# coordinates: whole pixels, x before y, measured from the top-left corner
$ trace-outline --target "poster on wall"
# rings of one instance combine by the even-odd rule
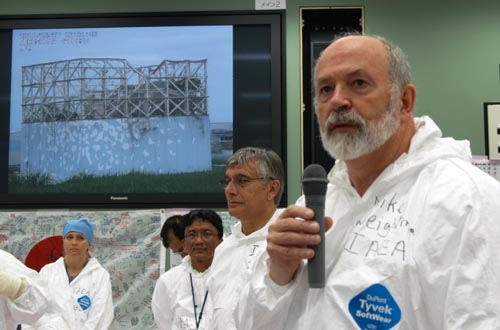
[[[63,225],[66,220],[83,217],[88,219],[94,226],[94,238],[92,255],[107,269],[111,277],[115,318],[110,329],[139,329],[143,330],[156,329],[150,305],[154,287],[160,273],[160,210],[151,210],[80,212],[55,210],[39,212],[0,212],[0,248],[9,252],[25,263],[28,255],[39,261],[34,267],[41,267],[41,263],[48,263],[57,260],[62,251],[62,233]]]
[[[129,330],[138,329],[143,330],[156,329],[151,309],[151,299],[157,279],[165,271],[179,264],[181,259],[162,246],[160,236],[161,226],[167,218],[175,214],[186,214],[190,209],[172,209],[92,211],[81,212],[64,210],[18,211],[0,212],[0,248],[9,252],[32,268],[38,271],[45,264],[56,261],[62,254],[62,233],[64,222],[69,219],[87,218],[94,225],[94,239],[91,253],[110,274],[112,286],[115,317],[110,330]],[[223,220],[224,237],[230,235],[232,225],[238,221],[224,211],[217,211]]]

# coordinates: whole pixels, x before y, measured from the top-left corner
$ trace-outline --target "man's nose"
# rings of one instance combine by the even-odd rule
[[[351,108],[352,104],[351,103],[350,95],[347,89],[343,86],[337,86],[333,92],[330,101],[333,111],[344,111]]]

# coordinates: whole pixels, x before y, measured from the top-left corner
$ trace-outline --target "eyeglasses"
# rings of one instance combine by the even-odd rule
[[[247,186],[251,181],[258,180],[265,180],[269,178],[263,177],[257,177],[253,178],[244,176],[236,176],[232,179],[227,177],[219,181],[219,183],[223,189],[226,189],[229,184],[232,183],[238,187],[241,188]]]
[[[217,235],[209,231],[205,231],[203,232],[187,232],[189,233],[185,234],[184,239],[190,241],[194,241],[199,237],[201,237],[202,240],[207,241],[214,237],[218,236]]]

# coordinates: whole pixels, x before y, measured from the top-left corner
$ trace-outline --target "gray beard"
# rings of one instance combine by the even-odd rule
[[[372,152],[383,145],[392,136],[396,133],[400,126],[400,122],[397,109],[397,103],[391,100],[388,110],[380,120],[368,122],[358,115],[352,112],[333,112],[328,119],[324,126],[320,131],[322,141],[324,149],[333,157],[340,160],[350,160],[355,159]],[[361,130],[353,134],[337,133],[333,133],[326,129],[329,125],[340,118],[344,121],[356,123]]]

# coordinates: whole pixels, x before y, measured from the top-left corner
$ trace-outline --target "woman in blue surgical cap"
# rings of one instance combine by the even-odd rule
[[[104,269],[96,259],[90,256],[90,250],[93,239],[93,227],[87,219],[74,219],[66,221],[63,228],[63,256],[54,262],[46,265],[40,271],[40,275],[48,284],[51,303],[51,312],[62,317],[70,330],[90,329],[108,329],[113,321],[113,307],[111,286],[109,273]],[[38,322],[42,324],[49,321],[43,318]]]

